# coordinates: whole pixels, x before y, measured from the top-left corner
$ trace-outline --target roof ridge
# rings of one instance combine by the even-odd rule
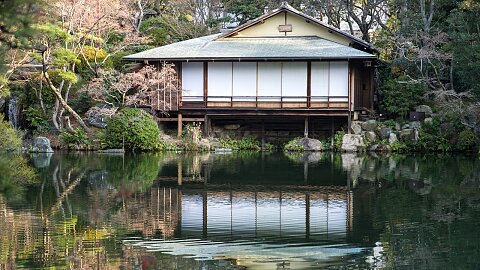
[[[213,41],[216,41],[228,37],[260,22],[274,16],[283,11],[288,11],[298,16],[303,17],[336,33],[344,36],[349,38],[358,43],[362,44],[362,45],[375,51],[378,51],[372,44],[347,32],[327,24],[294,8],[285,1],[283,1],[279,7],[269,12],[258,17],[243,24],[238,26],[230,31],[222,34],[215,38]]]

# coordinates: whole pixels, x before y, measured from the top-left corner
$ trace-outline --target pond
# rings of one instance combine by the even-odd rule
[[[60,153],[29,156],[0,156],[0,269],[278,269],[480,269],[480,159],[476,156],[452,155],[428,155],[424,156],[315,153],[305,154],[235,152],[231,153],[176,153],[111,155],[95,153]]]

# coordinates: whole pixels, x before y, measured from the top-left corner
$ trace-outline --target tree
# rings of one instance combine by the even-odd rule
[[[265,9],[268,5],[267,0],[224,0],[225,10],[228,13],[232,14],[234,17],[234,21],[238,21],[240,25],[241,24],[258,17],[262,15]]]
[[[10,78],[18,66],[20,66],[26,62],[27,57],[18,50],[26,45],[28,37],[32,36],[32,32],[30,26],[34,19],[40,12],[42,4],[42,1],[32,0],[10,0],[8,1],[0,1],[0,98],[9,95],[9,91],[8,86],[10,82]]]
[[[123,74],[116,72],[102,72],[103,77],[94,79],[87,85],[80,90],[85,92],[95,100],[101,101],[114,107],[125,106],[147,106],[163,113],[168,113],[169,111],[177,109],[178,103],[178,94],[179,92],[177,75],[173,64],[164,64],[159,70],[153,66],[146,66],[136,72]]]

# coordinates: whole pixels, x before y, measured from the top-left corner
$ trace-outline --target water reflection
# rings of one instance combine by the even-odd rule
[[[0,192],[0,269],[28,268],[111,269],[284,269],[338,267],[369,268],[399,268],[413,266],[426,269],[452,267],[477,268],[480,236],[476,229],[480,223],[480,166],[478,158],[461,156],[428,156],[422,157],[333,154],[233,153],[228,155],[210,154],[176,154],[106,155],[86,153],[82,154],[58,154],[48,157],[49,162],[39,162],[38,157],[32,157],[32,165],[37,167],[31,176],[35,178],[17,186],[26,192],[11,197],[9,192]],[[3,163],[16,160],[11,158],[0,158]],[[10,175],[8,184],[15,183]],[[5,163],[2,168],[12,167]]]

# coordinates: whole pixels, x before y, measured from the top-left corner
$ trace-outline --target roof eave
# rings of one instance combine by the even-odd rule
[[[171,58],[173,57],[165,58],[122,58],[122,60],[129,61],[178,61],[213,61],[239,61],[237,62],[246,61],[259,61],[280,60],[284,61],[301,60],[316,60],[320,61],[325,60],[339,60],[362,59],[378,59],[373,55],[371,56],[356,56],[344,57],[338,56],[326,57],[185,57]]]

